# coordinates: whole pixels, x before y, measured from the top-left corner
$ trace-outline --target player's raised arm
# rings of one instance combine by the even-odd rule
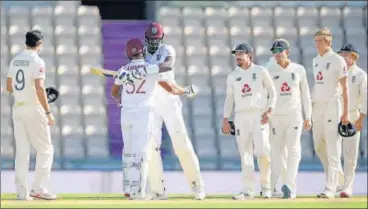
[[[301,93],[301,97],[304,111],[305,115],[305,120],[311,120],[312,110],[311,96],[310,93],[308,82],[306,74],[306,71],[304,67],[302,67],[301,76],[300,89]]]
[[[122,105],[121,104],[121,99],[120,95],[121,89],[123,84],[121,80],[117,77],[116,79],[115,77],[114,83],[111,89],[111,95],[115,101],[116,101],[118,106]],[[123,68],[121,68],[120,70],[119,68],[119,72],[118,74],[119,76]]]

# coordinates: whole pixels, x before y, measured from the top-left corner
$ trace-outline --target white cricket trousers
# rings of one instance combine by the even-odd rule
[[[343,190],[351,194],[352,194],[353,190],[353,186],[355,175],[356,166],[359,152],[360,135],[361,133],[360,131],[356,131],[358,132],[352,137],[342,137],[342,141],[344,164],[343,175],[341,172],[339,176],[343,176]],[[351,123],[355,124],[356,120],[358,119],[360,114],[358,110],[354,110],[356,111],[350,111],[349,114],[351,122]]]
[[[296,193],[296,179],[300,161],[301,159],[301,138],[303,125],[303,121],[301,117],[296,114],[292,116],[281,116],[273,115],[270,122],[270,128],[271,160],[271,178],[272,190],[276,185],[278,176],[281,174],[282,184],[288,186],[292,193]]]
[[[271,178],[270,161],[270,154],[269,131],[269,123],[261,125],[261,118],[262,112],[258,111],[254,112],[239,112],[235,113],[234,122],[236,130],[235,129],[236,139],[241,160],[241,164],[244,188],[243,187],[243,192],[254,196],[255,173],[254,172],[254,159],[253,155],[257,156],[257,161],[260,172],[261,178],[260,177],[262,189],[270,190],[271,188],[270,182]]]
[[[335,101],[312,103],[312,120],[314,148],[321,161],[323,167],[326,173],[326,183],[324,192],[330,192],[335,193],[337,188],[339,171],[341,170],[341,158],[340,160],[341,152],[341,137],[338,132],[338,124],[340,120],[341,110],[340,102],[337,100]]]
[[[32,190],[38,191],[46,188],[49,179],[53,161],[54,149],[51,140],[50,128],[47,123],[47,118],[41,105],[33,104],[25,104],[20,106],[14,105],[12,109],[12,113],[14,128],[14,134],[16,147],[15,160],[15,183],[17,188],[17,192],[25,194],[28,193],[27,177],[28,175],[31,146],[36,150],[36,162]]]
[[[203,180],[201,176],[199,162],[198,158],[193,148],[193,146],[189,138],[182,113],[182,105],[179,99],[174,103],[167,104],[155,109],[153,123],[153,142],[154,146],[150,166],[149,179],[151,192],[161,194],[165,191],[163,176],[163,171],[160,147],[161,147],[162,133],[162,127],[164,121],[171,139],[174,151],[178,158],[182,167],[184,174],[191,188],[203,189],[204,185]]]
[[[147,184],[148,172],[148,164],[151,157],[152,137],[151,138],[152,122],[152,110],[149,108],[141,108],[133,110],[126,111],[122,108],[121,112],[121,127],[124,144],[122,158],[123,164],[124,188],[124,192],[128,193],[132,196],[145,197],[146,195],[145,189]]]

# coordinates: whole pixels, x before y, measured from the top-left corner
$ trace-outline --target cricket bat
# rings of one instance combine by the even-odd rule
[[[106,77],[112,77],[114,78],[118,76],[118,71],[105,69],[96,68],[92,68],[91,67],[90,72],[93,74]]]

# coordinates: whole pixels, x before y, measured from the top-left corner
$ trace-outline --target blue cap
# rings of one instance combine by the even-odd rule
[[[358,53],[358,52],[353,44],[346,44],[344,45],[343,45],[339,51],[338,52],[338,53],[343,52],[351,52],[359,54]]]
[[[237,44],[233,49],[231,53],[234,54],[235,54],[236,51],[239,51],[247,53],[253,53],[253,49],[249,44],[245,43],[240,43],[242,44]]]
[[[277,49],[277,50],[281,50],[282,51],[287,50],[289,49],[289,45],[286,41],[282,40],[278,40],[274,41],[270,50],[271,51],[273,51]]]

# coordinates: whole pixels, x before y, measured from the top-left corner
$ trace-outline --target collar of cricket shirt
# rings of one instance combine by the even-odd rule
[[[332,54],[333,53],[333,49],[332,48],[329,50],[322,56],[318,53],[318,57],[321,57],[319,58],[325,57]]]
[[[34,50],[30,49],[26,49],[23,51],[29,54],[36,54],[38,53]]]
[[[134,63],[137,62],[141,62],[145,60],[142,58],[140,59],[135,59],[130,61]]]
[[[355,62],[353,65],[348,68],[349,73],[351,71],[352,72],[356,71],[356,68],[357,66]]]

